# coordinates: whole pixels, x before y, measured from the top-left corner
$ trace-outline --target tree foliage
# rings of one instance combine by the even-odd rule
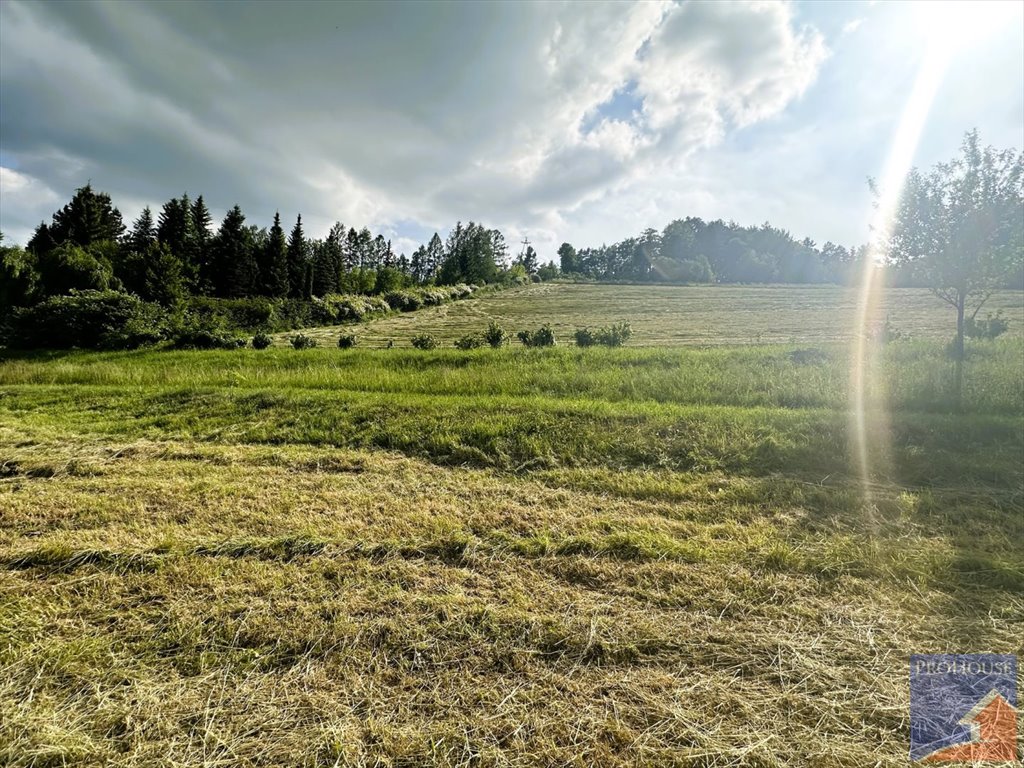
[[[964,317],[974,319],[992,292],[1006,285],[1024,266],[1024,157],[1016,151],[981,147],[977,130],[965,135],[959,156],[951,161],[937,164],[925,174],[915,169],[909,173],[883,247],[891,262],[918,284],[926,286],[958,312],[957,346],[962,351]]]
[[[926,286],[956,311],[956,332],[952,351],[957,361],[955,391],[958,402],[963,384],[964,335],[968,325],[975,326],[977,314],[994,291],[1005,286],[1024,270],[1024,157],[1016,151],[982,147],[977,130],[966,133],[958,157],[923,173],[914,169],[908,175],[883,245],[888,259],[917,283]]]

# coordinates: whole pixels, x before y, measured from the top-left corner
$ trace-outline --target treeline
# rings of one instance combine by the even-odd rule
[[[226,299],[261,298],[303,300],[337,294],[383,294],[415,286],[523,282],[529,278],[521,264],[506,266],[508,247],[501,232],[475,223],[457,224],[444,242],[437,233],[409,257],[395,254],[390,241],[366,228],[346,228],[338,221],[322,239],[308,237],[299,215],[287,234],[278,213],[269,229],[250,224],[237,204],[228,211],[217,229],[202,195],[193,200],[186,194],[168,201],[155,216],[148,206],[128,228],[108,194],[95,191],[87,184],[47,223],[40,223],[26,247],[0,247],[0,309],[28,305],[77,290],[123,291],[168,307],[199,297]]]
[[[776,228],[767,223],[759,227],[746,227],[720,220],[707,222],[694,216],[672,221],[661,233],[651,227],[637,237],[632,237],[611,245],[577,250],[569,243],[563,243],[558,252],[561,272],[566,276],[577,275],[601,281],[695,283],[846,283],[857,276],[856,266],[864,257],[866,247],[845,247],[828,241],[819,249],[811,239],[797,240],[786,230]]]

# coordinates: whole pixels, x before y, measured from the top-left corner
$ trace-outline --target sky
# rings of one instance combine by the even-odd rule
[[[268,227],[276,210],[287,223],[301,212],[308,235],[323,236],[334,221],[383,233],[401,253],[465,220],[500,228],[512,244],[528,237],[546,261],[564,240],[581,247],[611,243],[690,215],[757,225],[767,220],[799,237],[851,245],[867,242],[873,202],[866,178],[880,176],[897,126],[928,46],[942,47],[946,69],[911,161],[922,168],[955,156],[965,131],[977,127],[985,144],[1021,149],[1024,144],[1024,3],[766,2],[599,3],[469,2],[344,3],[0,2],[0,229],[7,240],[21,243],[84,183],[109,193],[129,224],[147,203],[156,211],[170,197],[202,194],[216,218],[237,202],[252,223]]]

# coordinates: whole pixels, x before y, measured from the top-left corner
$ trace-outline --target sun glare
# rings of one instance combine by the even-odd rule
[[[922,21],[928,27],[928,42],[911,91],[901,112],[879,180],[879,196],[871,224],[870,257],[866,259],[860,285],[854,353],[851,364],[851,429],[865,497],[869,498],[875,460],[886,455],[885,412],[881,402],[869,403],[870,373],[875,350],[870,342],[870,323],[884,286],[879,283],[877,265],[884,255],[883,248],[890,231],[891,219],[937,92],[956,49],[973,40],[1003,17],[1010,3],[988,2],[937,2],[921,4]]]
[[[1020,4],[1009,0],[946,0],[915,4],[916,16],[915,22],[925,30],[929,43],[942,45],[954,49],[976,44],[993,32],[1012,22],[1020,13]]]

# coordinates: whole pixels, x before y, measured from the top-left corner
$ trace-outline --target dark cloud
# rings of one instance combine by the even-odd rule
[[[156,205],[181,191],[204,194],[215,212],[238,202],[252,219],[265,224],[278,208],[288,218],[300,209],[315,232],[336,220],[383,229],[399,238],[471,218],[552,241],[566,228],[586,240],[604,239],[610,204],[621,198],[623,211],[633,210],[629,196],[672,199],[691,153],[719,144],[731,131],[779,114],[806,92],[828,55],[820,33],[795,21],[789,6],[756,4],[324,3],[33,3],[9,0],[0,5],[0,140],[3,188],[2,225],[18,238],[87,178],[112,194],[130,216],[145,202]],[[628,93],[629,110],[614,107]],[[687,212],[662,210],[664,219]]]

